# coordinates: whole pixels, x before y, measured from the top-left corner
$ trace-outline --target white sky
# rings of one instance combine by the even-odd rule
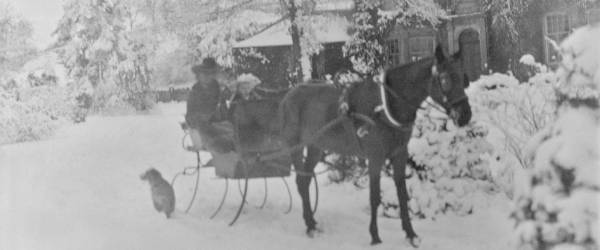
[[[34,43],[39,47],[43,49],[54,41],[50,34],[55,30],[57,24],[63,13],[63,0],[0,0],[1,1],[9,2],[16,12],[23,16],[32,23],[34,30]]]

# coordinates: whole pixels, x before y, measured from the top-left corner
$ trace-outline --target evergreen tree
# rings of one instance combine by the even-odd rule
[[[119,1],[97,0],[89,1],[68,1],[64,7],[64,13],[55,32],[57,39],[56,43],[61,61],[68,70],[68,74],[73,78],[78,86],[90,86],[94,91],[94,105],[95,109],[101,109],[110,102],[114,102],[115,98],[126,102],[141,110],[149,108],[150,103],[148,98],[149,90],[150,71],[147,65],[147,53],[144,43],[132,39],[130,35],[132,28],[132,14],[130,9]]]
[[[10,5],[5,3],[0,2],[0,74],[3,75],[8,72],[18,70],[28,60],[35,56],[36,50],[32,43],[33,29],[31,23],[14,13],[14,11]]]
[[[563,42],[560,48],[564,57],[559,70],[560,82],[556,89],[557,103],[557,119],[549,126],[531,140],[529,153],[533,167],[520,184],[515,202],[514,218],[517,222],[516,235],[520,249],[598,249],[600,241],[598,226],[598,200],[600,200],[600,180],[598,176],[600,165],[598,141],[600,133],[600,111],[599,107],[600,87],[600,70],[599,63],[600,47],[597,41],[600,37],[600,26],[581,28]]]

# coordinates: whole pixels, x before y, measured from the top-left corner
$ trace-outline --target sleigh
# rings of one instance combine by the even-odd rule
[[[275,116],[277,114],[269,110],[265,112],[264,107],[273,107],[273,105],[258,105],[261,100],[243,100],[238,103],[238,112],[233,112],[232,117],[225,121],[215,123],[216,129],[220,134],[217,140],[207,141],[207,136],[202,134],[200,130],[191,128],[183,122],[181,126],[185,133],[182,143],[183,149],[196,154],[197,159],[196,166],[186,168],[173,178],[172,185],[174,185],[177,177],[183,175],[196,176],[196,182],[192,197],[185,211],[188,212],[192,206],[197,193],[200,171],[205,168],[214,167],[215,176],[225,181],[225,188],[220,202],[217,208],[209,218],[213,219],[221,210],[226,200],[230,180],[236,180],[242,196],[242,200],[235,216],[229,225],[233,225],[239,217],[247,201],[248,184],[249,180],[264,179],[265,196],[259,208],[263,208],[266,204],[267,198],[267,178],[281,178],[286,187],[289,198],[289,205],[285,213],[290,213],[292,206],[291,192],[285,177],[291,176],[291,161],[290,154],[281,150],[285,145],[276,134],[265,130],[258,129],[251,124],[244,123],[241,119],[251,113],[258,111]],[[200,151],[209,152],[213,157],[207,165],[203,165],[200,156]],[[234,147],[230,152],[219,147],[219,140],[225,140],[233,143]]]
[[[249,128],[238,127],[239,123],[234,125],[227,122],[222,122],[214,125],[222,127],[222,131],[231,127],[236,128],[223,139],[232,141],[235,146],[235,150],[230,152],[224,152],[203,143],[202,136],[198,130],[188,128],[186,132],[189,134],[192,146],[187,148],[194,152],[203,150],[212,153],[212,164],[215,169],[216,176],[222,178],[234,179],[280,177],[286,177],[290,175],[291,161],[289,155],[282,155],[272,159],[262,160],[260,156],[267,155],[277,152],[284,146],[282,141],[276,136],[272,134],[253,131]]]

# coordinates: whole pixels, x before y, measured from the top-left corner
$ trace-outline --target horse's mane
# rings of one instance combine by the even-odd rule
[[[387,69],[388,70],[403,69],[417,65],[424,64],[432,64],[434,59],[433,56],[428,56],[430,57],[426,57],[413,62],[406,63],[401,65],[394,66]]]
[[[419,70],[426,69],[428,73],[432,71],[430,69],[434,62],[434,57],[427,57],[416,61],[401,65],[392,67],[387,69],[383,71],[383,76],[381,76],[381,83],[388,87],[391,87],[390,84],[392,80],[397,78],[399,74],[406,80],[399,83],[403,88],[417,84],[421,84],[421,81],[414,80],[417,78]]]
[[[426,57],[413,62],[396,66],[391,67],[385,70],[384,69],[385,75],[388,75],[391,71],[398,72],[404,72],[412,69],[417,66],[424,65],[430,66],[426,68],[429,68],[434,62],[434,58],[432,57]]]

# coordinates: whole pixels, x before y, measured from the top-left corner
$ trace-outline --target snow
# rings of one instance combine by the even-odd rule
[[[344,42],[349,40],[350,38],[347,31],[350,26],[350,22],[343,17],[333,16],[324,16],[316,15],[314,16],[310,16],[308,21],[312,23],[312,28],[315,29],[316,34],[315,35],[317,42],[322,43]],[[258,34],[245,40],[239,42],[234,45],[234,48],[257,47],[284,46],[290,46],[292,43],[291,37],[289,30],[290,25],[288,20],[285,20]]]
[[[322,11],[333,11],[348,10],[352,10],[354,7],[354,3],[353,1],[345,0],[341,0],[337,1],[318,1],[316,4],[315,10]]]
[[[536,64],[535,58],[530,54],[526,54],[522,56],[519,61],[520,63],[531,66],[535,66]]]
[[[586,26],[578,29],[561,43],[560,48],[561,54],[563,59],[557,73],[562,76],[559,87],[561,93],[569,97],[588,98],[600,98],[600,59],[600,46],[597,45],[597,42],[600,38],[600,25],[594,25],[592,26]]]
[[[185,166],[194,165],[195,155],[181,149],[180,141],[182,134],[178,122],[182,120],[185,107],[182,103],[159,104],[150,114],[106,117],[91,116],[86,123],[66,126],[49,140],[1,146],[0,152],[0,249],[400,249],[410,249],[404,237],[399,220],[380,217],[378,229],[385,243],[374,247],[369,246],[368,223],[368,189],[358,189],[350,183],[340,184],[328,184],[326,175],[320,175],[321,193],[316,219],[324,232],[312,239],[305,236],[299,200],[293,177],[286,178],[291,185],[295,207],[289,215],[282,212],[287,208],[287,194],[281,179],[269,179],[269,201],[263,210],[256,208],[263,198],[263,180],[250,181],[249,204],[234,227],[227,226],[240,200],[235,182],[230,184],[230,193],[223,210],[213,221],[208,218],[217,205],[225,182],[215,178],[213,168],[202,169],[199,195],[189,215],[182,211],[191,196],[193,178],[183,177],[176,183],[177,207],[173,220],[167,220],[152,208],[149,187],[138,176],[151,166],[157,168],[168,181]],[[433,220],[412,219],[416,230],[423,240],[422,249],[511,249],[512,224],[508,219],[510,210],[509,203],[503,196],[472,197],[484,203],[483,208],[468,216],[442,215]]]

